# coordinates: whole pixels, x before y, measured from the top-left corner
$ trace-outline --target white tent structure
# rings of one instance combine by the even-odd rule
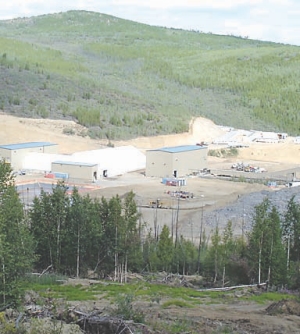
[[[107,148],[96,150],[77,152],[71,155],[38,153],[29,153],[23,160],[22,168],[25,170],[40,172],[50,172],[52,162],[59,161],[64,161],[82,163],[93,163],[98,165],[98,175],[104,175],[108,177],[111,177],[146,168],[146,156],[133,146],[120,146],[122,147],[111,148]]]
[[[146,168],[146,156],[133,146],[122,146],[114,148],[108,148],[96,150],[80,152],[75,153],[71,156],[77,161],[85,162],[94,163],[98,164],[98,174],[108,176],[106,177],[111,177],[124,174],[130,172],[140,170]]]
[[[33,153],[28,153],[24,158],[22,162],[22,169],[34,172],[50,172],[51,170],[51,166],[52,162],[57,161],[68,161],[72,160],[72,155],[53,154],[47,153],[43,153],[31,152]]]

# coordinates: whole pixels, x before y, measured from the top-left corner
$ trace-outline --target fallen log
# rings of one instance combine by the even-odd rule
[[[214,288],[202,289],[198,289],[196,290],[200,292],[213,291],[229,291],[231,290],[243,288],[256,287],[260,288],[264,286],[267,286],[267,283],[262,283],[260,284],[242,285],[227,287]]]
[[[44,275],[46,273],[52,268],[52,264],[50,265],[45,269],[44,269],[40,275],[38,276],[40,277]]]

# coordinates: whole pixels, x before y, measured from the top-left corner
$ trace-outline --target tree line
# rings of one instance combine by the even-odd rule
[[[267,198],[255,207],[252,222],[252,228],[249,233],[238,237],[233,236],[232,222],[228,221],[225,229],[221,231],[216,223],[210,240],[203,232],[198,245],[180,235],[174,240],[168,228],[165,224],[159,234],[150,230],[146,236],[143,232],[142,220],[135,201],[135,193],[129,192],[123,198],[116,196],[109,199],[103,198],[92,198],[88,195],[81,195],[75,187],[69,196],[67,184],[59,181],[50,194],[43,191],[35,198],[29,211],[25,212],[15,186],[10,166],[1,161],[0,166],[0,289],[1,303],[5,304],[17,295],[19,281],[34,270],[41,272],[50,266],[55,273],[69,276],[86,277],[90,270],[100,278],[109,277],[116,281],[126,282],[128,272],[153,272],[162,271],[184,275],[197,274],[203,276],[203,284],[219,284],[217,285],[260,283],[267,281],[274,286],[285,286],[292,289],[300,288],[300,204],[292,197],[289,201],[284,214],[280,214]]]

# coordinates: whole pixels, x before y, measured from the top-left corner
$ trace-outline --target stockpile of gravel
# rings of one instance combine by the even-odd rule
[[[224,228],[228,221],[231,220],[234,228],[236,230],[244,226],[244,232],[251,230],[253,219],[253,215],[255,210],[255,206],[260,205],[265,198],[270,199],[271,205],[275,206],[281,215],[283,215],[287,208],[288,201],[295,195],[295,202],[300,204],[300,187],[293,187],[291,188],[283,188],[271,191],[263,190],[265,191],[251,193],[239,196],[237,201],[225,207],[216,209],[209,212],[204,212],[204,220],[206,228],[214,228],[217,223],[220,229]],[[241,230],[237,231],[237,235],[241,234]]]

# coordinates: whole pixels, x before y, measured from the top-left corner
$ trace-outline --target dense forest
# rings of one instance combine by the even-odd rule
[[[89,135],[93,138],[126,139],[138,136],[148,136],[186,131],[192,117],[201,116],[211,119],[217,124],[249,129],[283,131],[293,135],[299,135],[299,112],[298,108],[300,67],[300,48],[295,46],[264,42],[233,36],[225,36],[145,25],[94,12],[70,11],[69,12],[28,18],[0,21],[0,110],[17,116],[72,119],[87,127],[82,136]]]
[[[275,207],[266,199],[255,208],[252,220],[252,231],[239,237],[233,237],[232,222],[228,221],[226,228],[221,232],[216,224],[210,241],[203,234],[198,245],[177,234],[172,236],[167,226],[163,226],[159,235],[141,233],[142,227],[133,192],[129,193],[123,198],[116,196],[108,200],[104,198],[92,198],[87,195],[81,196],[75,187],[71,195],[67,195],[67,186],[62,182],[57,183],[52,193],[42,192],[40,196],[35,198],[32,207],[29,211],[24,211],[16,189],[10,167],[2,162],[0,166],[0,236],[1,240],[0,257],[0,288],[1,304],[6,304],[19,295],[19,283],[32,271],[42,271],[49,268],[57,274],[76,277],[86,277],[90,270],[100,278],[110,277],[114,281],[126,282],[127,272],[151,272],[164,271],[168,273],[179,273],[183,275],[198,274],[203,277],[203,285],[243,284],[269,282],[270,286],[298,289],[300,282],[299,270],[300,226],[300,204],[295,202],[293,196],[289,201],[284,214],[280,215]]]

